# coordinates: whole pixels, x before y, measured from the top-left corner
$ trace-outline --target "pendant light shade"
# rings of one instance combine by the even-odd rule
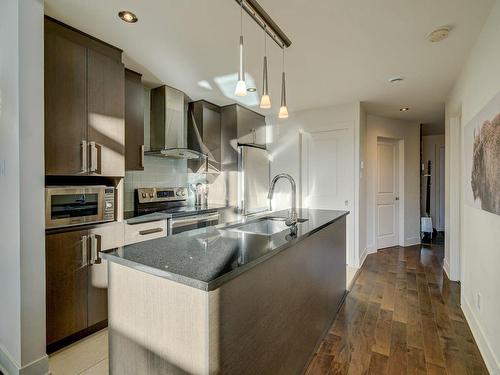
[[[281,102],[281,104],[278,117],[281,118],[286,118],[288,117],[288,113],[286,101],[286,87],[285,78],[284,57],[284,46],[283,49],[283,64],[282,81]]]
[[[240,17],[240,30],[239,53],[239,63],[238,80],[235,91],[235,95],[241,97],[247,95],[247,90],[245,80],[245,76],[243,60],[244,56],[243,51],[243,0],[241,0]]]
[[[266,28],[264,28],[264,49],[263,72],[263,91],[260,104],[260,108],[264,109],[268,109],[271,108],[271,101],[269,95],[268,84],[268,80],[267,57],[267,43],[266,45],[267,33]]]

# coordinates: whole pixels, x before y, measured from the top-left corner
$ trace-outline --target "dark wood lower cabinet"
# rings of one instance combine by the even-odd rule
[[[107,317],[107,271],[105,263],[90,265],[90,230],[74,230],[46,235],[46,335],[47,351],[51,352],[90,333],[95,330],[106,325]]]

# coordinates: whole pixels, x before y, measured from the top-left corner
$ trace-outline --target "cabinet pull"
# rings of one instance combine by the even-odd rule
[[[101,235],[92,234],[90,235],[91,245],[91,252],[90,263],[91,265],[96,264],[100,264],[101,260],[99,255],[100,249],[99,242],[100,244]]]
[[[97,166],[97,157],[98,159],[96,143],[95,141],[91,141],[89,142],[90,152],[90,172],[94,172],[93,173],[97,172],[98,167]]]
[[[84,267],[88,265],[88,237],[89,236],[85,235],[81,237],[81,245],[82,259],[81,266]]]
[[[159,227],[157,228],[155,228],[144,230],[139,231],[140,236],[141,235],[146,235],[161,232],[163,231],[163,228]]]
[[[81,171],[82,173],[86,173],[88,171],[88,167],[87,160],[88,159],[87,152],[87,142],[84,140],[82,140],[81,143]]]
[[[141,145],[140,148],[140,167],[143,168],[144,168],[144,145]]]

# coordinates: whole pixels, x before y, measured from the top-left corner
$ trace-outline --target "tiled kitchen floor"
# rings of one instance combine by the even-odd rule
[[[84,339],[49,356],[49,369],[52,375],[108,375],[108,334],[106,329],[94,334]]]

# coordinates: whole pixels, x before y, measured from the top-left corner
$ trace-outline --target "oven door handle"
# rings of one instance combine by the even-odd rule
[[[192,215],[188,217],[171,219],[171,223],[170,224],[171,228],[176,228],[190,225],[209,221],[218,221],[219,219],[219,213],[211,213],[213,214],[199,215]]]

